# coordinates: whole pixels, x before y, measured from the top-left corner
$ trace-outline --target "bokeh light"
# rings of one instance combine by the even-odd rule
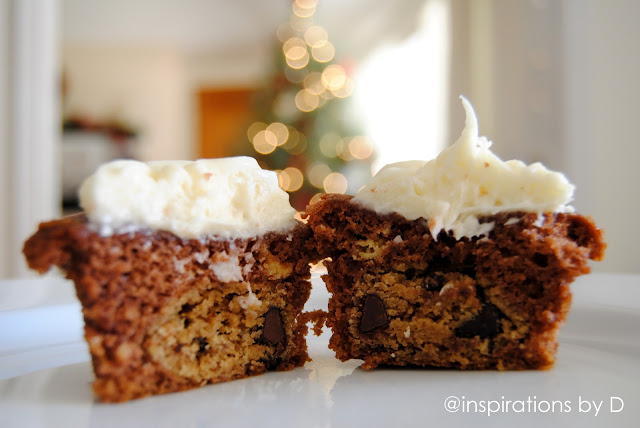
[[[297,155],[301,154],[305,152],[307,147],[306,137],[294,128],[289,126],[288,129],[289,133],[289,137],[286,143],[282,146],[286,151],[292,155]]]
[[[305,42],[312,48],[320,48],[325,45],[328,41],[328,34],[326,30],[322,27],[317,25],[309,27],[305,32],[304,37]]]
[[[296,94],[295,101],[296,105],[300,111],[304,112],[308,112],[312,111],[318,107],[319,103],[319,96],[306,89],[303,89]]]
[[[267,127],[265,131],[271,132],[276,138],[276,146],[280,146],[284,145],[289,137],[289,131],[286,125],[278,122],[274,122]]]
[[[327,176],[323,182],[323,186],[326,193],[339,193],[344,194],[348,187],[348,181],[344,175],[336,172],[333,172]]]
[[[308,204],[309,205],[311,205],[319,201],[319,200],[324,193],[315,193],[311,198]]]
[[[353,82],[351,79],[347,78],[344,85],[341,87],[337,89],[331,91],[331,94],[339,98],[346,98],[350,96],[353,92]]]
[[[322,82],[322,74],[318,72],[312,72],[305,77],[304,82],[304,87],[310,92],[316,95],[322,94],[326,90]]]
[[[306,67],[309,61],[309,55],[306,44],[301,38],[293,37],[287,40],[283,45],[283,50],[287,64],[294,69],[300,69]]]
[[[329,158],[333,158],[338,157],[337,146],[341,139],[337,134],[333,133],[327,133],[321,137],[319,142],[319,146],[321,153],[325,156]]]
[[[349,143],[348,147],[350,154],[355,158],[361,160],[365,159],[369,157],[373,154],[373,146],[367,138],[363,136],[354,137]]]
[[[336,150],[338,157],[348,162],[353,160],[354,158],[349,148],[350,139],[345,137],[338,142],[336,146]]]
[[[253,140],[255,136],[258,132],[266,129],[267,128],[267,124],[260,122],[255,122],[251,124],[247,130],[247,134],[249,141],[253,142]]]
[[[258,153],[263,154],[268,154],[272,153],[275,149],[277,145],[277,138],[275,134],[267,130],[261,130],[256,133],[252,141],[254,148]]]
[[[343,87],[347,81],[347,77],[346,72],[343,67],[334,64],[327,67],[322,73],[322,82],[325,87],[329,90],[334,91],[339,89]]]
[[[295,0],[295,2],[300,8],[311,9],[316,7],[318,2],[318,0]]]
[[[335,56],[335,47],[331,42],[327,41],[327,42],[320,46],[313,46],[311,51],[313,57],[317,62],[324,63],[331,61]]]
[[[316,10],[316,5],[311,2],[307,1],[296,1],[292,3],[292,10],[294,14],[298,17],[303,18],[308,18],[314,15]]]
[[[291,192],[297,191],[302,186],[304,179],[302,172],[298,168],[292,167],[287,167],[278,174],[280,183],[282,188],[286,191]],[[280,177],[282,177],[282,181],[280,181]]]
[[[324,164],[316,164],[309,168],[307,173],[310,183],[314,186],[318,188],[324,188],[324,181],[327,176],[332,173],[331,169],[328,165]]]

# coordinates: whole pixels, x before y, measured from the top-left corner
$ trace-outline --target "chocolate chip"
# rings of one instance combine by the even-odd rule
[[[192,311],[195,306],[196,305],[190,304],[184,304],[181,307],[181,311],[180,309],[179,314],[184,314]]]
[[[272,307],[266,312],[264,325],[260,341],[271,346],[274,346],[280,344],[282,345],[286,339],[286,333],[283,324],[281,314],[279,308]]]
[[[501,311],[494,305],[490,303],[485,303],[482,309],[476,316],[460,325],[455,330],[455,336],[462,338],[472,338],[476,336],[483,338],[494,337],[501,332],[501,326],[499,322],[503,315]]]
[[[425,278],[424,285],[428,291],[437,291],[441,290],[446,283],[446,279],[443,275],[435,274],[435,275]]]
[[[266,371],[267,370],[276,370],[281,363],[282,363],[283,359],[279,357],[275,357],[277,358],[265,359],[260,360],[265,366]]]
[[[208,343],[207,339],[203,337],[197,337],[197,338],[193,340],[198,343],[199,347],[197,354],[199,356],[205,353],[209,344]]]
[[[388,325],[388,318],[385,306],[381,298],[374,294],[370,294],[365,296],[363,304],[362,315],[359,326],[360,333],[367,333],[384,328]]]
[[[534,253],[532,257],[532,261],[537,265],[541,267],[547,267],[548,265],[548,257],[545,255],[541,253]]]
[[[404,271],[404,275],[407,280],[413,280],[416,276],[417,274],[416,269],[412,268],[410,268]]]

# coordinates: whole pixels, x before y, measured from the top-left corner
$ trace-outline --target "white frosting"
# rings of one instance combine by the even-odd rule
[[[239,263],[238,257],[234,255],[228,255],[225,253],[221,253],[217,258],[215,262],[210,265],[210,267],[218,279],[223,282],[241,282],[244,278],[242,269]]]
[[[540,163],[527,165],[517,160],[503,161],[490,151],[491,142],[484,137],[479,137],[477,120],[472,107],[466,99],[461,97],[466,113],[466,126],[456,143],[442,151],[437,158],[430,161],[408,161],[390,164],[381,169],[371,181],[357,193],[353,201],[384,215],[395,211],[410,220],[421,218],[427,219],[431,234],[435,239],[440,231],[452,232],[456,239],[485,235],[494,227],[493,223],[480,224],[478,217],[504,212],[520,211],[537,213],[573,211],[567,204],[572,200],[574,189],[563,174],[550,171]]]
[[[261,169],[254,158],[246,157],[233,157],[218,159],[203,159],[195,161],[155,161],[146,163],[130,160],[118,160],[103,165],[81,185],[79,194],[81,206],[92,223],[97,224],[102,234],[123,233],[145,228],[169,231],[183,238],[213,236],[223,239],[245,238],[261,235],[270,231],[287,231],[296,225],[294,218],[295,211],[290,205],[287,193],[278,187],[277,175],[273,172]]]

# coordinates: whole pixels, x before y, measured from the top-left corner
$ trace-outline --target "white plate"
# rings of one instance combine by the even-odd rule
[[[137,427],[146,426],[163,427],[246,426],[269,427],[384,427],[560,426],[640,426],[640,276],[596,274],[579,278],[573,286],[574,302],[567,324],[562,330],[556,367],[548,371],[502,372],[487,371],[465,372],[445,370],[393,369],[361,370],[358,361],[340,363],[327,348],[328,334],[309,338],[310,354],[314,361],[301,368],[288,372],[271,373],[185,392],[153,397],[116,405],[94,403],[90,388],[92,374],[87,350],[81,338],[81,323],[78,304],[70,300],[68,290],[51,305],[43,306],[37,302],[20,300],[14,304],[8,302],[6,290],[22,286],[23,296],[29,288],[24,284],[0,282],[0,379],[0,425],[22,427],[60,426],[65,427]],[[326,307],[326,292],[316,278],[309,307]],[[449,403],[461,403],[456,412],[445,410],[445,402],[450,396]],[[36,288],[50,286],[51,278],[30,285]]]

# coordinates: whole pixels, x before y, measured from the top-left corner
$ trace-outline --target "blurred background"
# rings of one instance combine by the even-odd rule
[[[494,142],[493,151],[504,159],[518,158],[528,163],[539,161],[551,169],[563,171],[577,187],[573,206],[603,227],[609,247],[604,262],[593,266],[598,271],[640,273],[640,258],[635,248],[640,229],[637,221],[640,148],[636,131],[640,116],[639,98],[640,50],[635,46],[640,37],[640,3],[633,0],[407,0],[400,2],[377,0],[0,0],[0,278],[28,275],[20,250],[24,239],[35,230],[38,222],[78,210],[76,192],[81,181],[103,162],[121,157],[149,160],[249,155],[277,173],[281,184],[298,210],[323,192],[354,193],[385,163],[409,159],[430,159],[459,136],[465,119],[458,95],[466,95],[477,110],[481,133]]]

